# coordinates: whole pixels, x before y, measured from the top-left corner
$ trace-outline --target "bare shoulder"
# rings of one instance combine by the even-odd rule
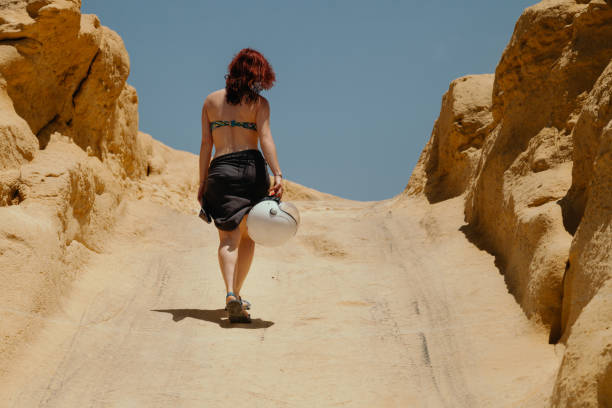
[[[263,113],[269,112],[270,110],[270,106],[269,102],[265,97],[260,95],[260,96],[257,102],[257,110]]]
[[[210,93],[205,99],[204,103],[204,107],[216,106],[220,105],[223,101],[225,97],[225,89],[223,88]]]
[[[265,97],[260,95],[259,100],[260,105],[264,107],[269,108],[269,101]]]

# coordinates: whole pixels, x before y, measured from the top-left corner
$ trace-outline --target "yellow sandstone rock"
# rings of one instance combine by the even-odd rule
[[[465,204],[466,234],[476,244],[494,254],[509,289],[528,317],[549,327],[551,342],[563,341],[567,347],[552,398],[553,407],[583,407],[612,406],[612,336],[611,327],[612,227],[612,110],[610,106],[612,81],[612,8],[603,1],[544,0],[524,11],[496,69],[490,107],[483,101],[473,100],[471,110],[491,109],[493,116],[492,124],[481,120],[479,128],[460,136],[456,130],[463,121],[448,101],[461,98],[459,94],[479,93],[483,85],[466,80],[464,90],[456,88],[456,79],[443,99],[441,114],[405,192],[408,196],[423,192],[432,203],[467,191]],[[483,139],[477,170],[466,172],[466,163],[457,155],[456,140]],[[439,144],[443,141],[452,154],[444,153]]]
[[[491,107],[491,95],[494,76],[490,74],[465,76],[452,81],[442,100],[440,115],[434,125],[431,138],[420,157],[406,188],[406,193],[412,195],[424,192],[430,202],[437,202],[460,195],[464,192],[473,178],[476,167],[480,158],[482,144],[492,122]]]

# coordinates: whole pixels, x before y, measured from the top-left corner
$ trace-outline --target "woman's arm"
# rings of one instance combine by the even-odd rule
[[[212,135],[209,121],[206,109],[207,109],[207,103],[208,99],[206,99],[203,105],[201,118],[202,132],[202,136],[199,160],[199,179],[198,200],[202,205],[202,197],[205,191],[205,187],[213,145]]]
[[[270,109],[268,101],[261,96],[257,113],[257,128],[259,132],[259,138],[262,151],[264,156],[274,175],[274,184],[271,189],[272,194],[279,196],[279,199],[282,195],[282,173],[278,162],[275,144],[271,134],[270,123]]]

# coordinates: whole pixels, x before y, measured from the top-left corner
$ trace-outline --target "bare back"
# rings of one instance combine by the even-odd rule
[[[234,120],[238,122],[257,122],[257,113],[258,103],[234,105],[228,104],[225,99],[226,92],[224,88],[212,93],[206,98],[205,105],[206,115],[209,123],[216,121],[229,121]],[[236,126],[224,126],[216,128],[212,132],[212,138],[215,149],[214,157],[238,151],[258,148],[258,131]]]
[[[199,198],[203,193],[210,163],[213,145],[215,149],[214,157],[245,150],[258,149],[258,143],[261,147],[261,152],[276,179],[271,191],[280,197],[282,195],[281,172],[277,157],[275,144],[270,129],[270,108],[269,103],[265,97],[259,96],[257,102],[250,104],[230,105],[225,100],[226,90],[222,89],[207,95],[202,111],[202,139],[199,162],[200,181]],[[226,121],[225,125],[211,129],[211,122]],[[227,126],[227,122],[233,121],[243,123],[237,126]],[[254,123],[256,130],[242,126]]]

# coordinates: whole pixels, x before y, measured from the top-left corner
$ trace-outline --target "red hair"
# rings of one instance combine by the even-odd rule
[[[269,89],[274,85],[275,79],[275,74],[272,67],[262,54],[255,50],[250,48],[245,48],[235,55],[228,67],[228,73],[226,76],[226,101],[230,104],[236,105],[240,104],[243,100],[247,103],[251,103],[257,100],[262,89]]]

